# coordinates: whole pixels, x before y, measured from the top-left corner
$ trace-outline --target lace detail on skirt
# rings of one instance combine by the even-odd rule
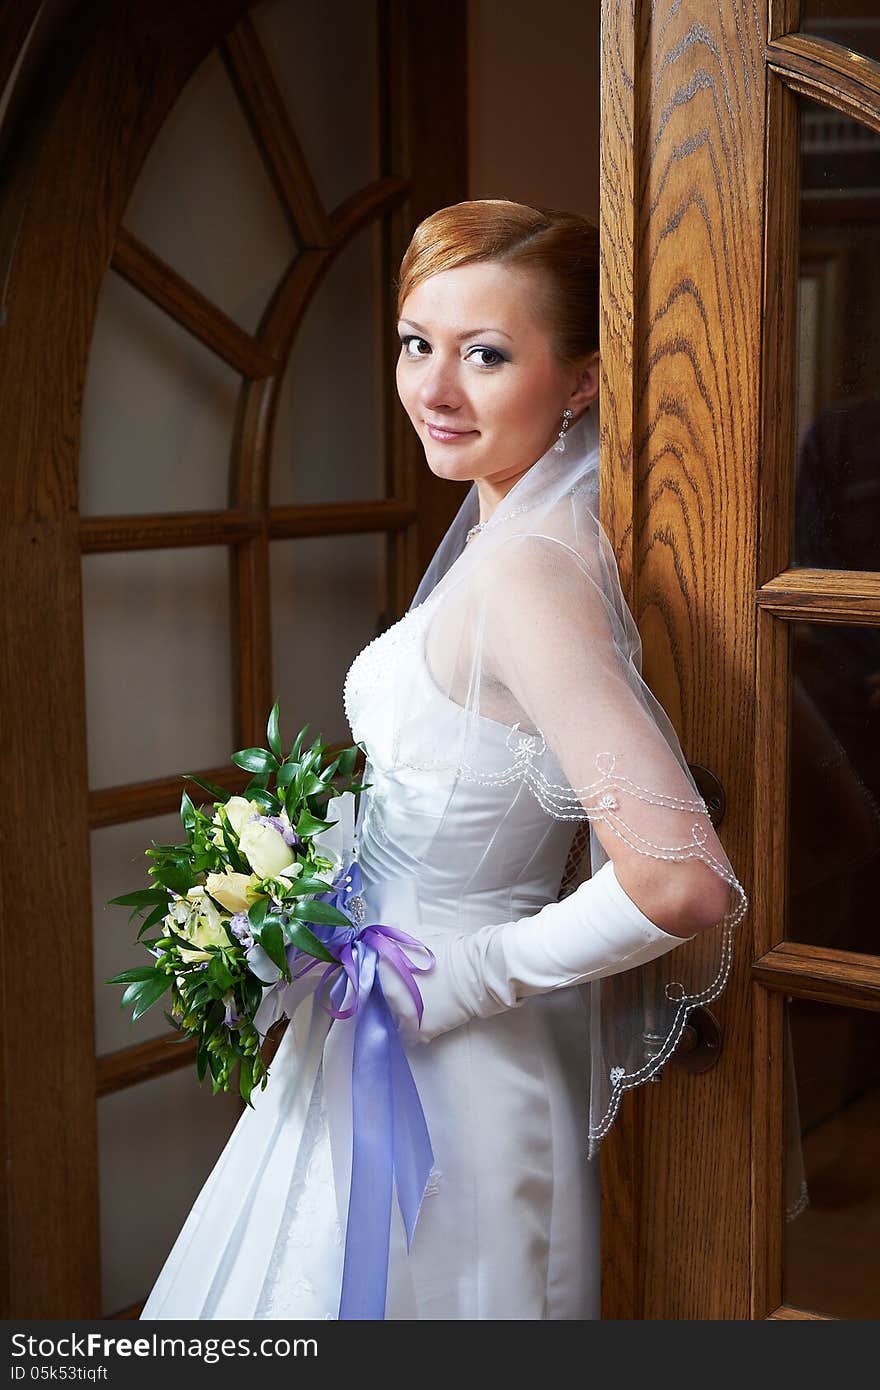
[[[278,1235],[255,1316],[267,1319],[333,1319],[337,1317],[344,1251],[343,1232],[338,1217],[329,1134],[324,1103],[322,1067],[317,1073]]]

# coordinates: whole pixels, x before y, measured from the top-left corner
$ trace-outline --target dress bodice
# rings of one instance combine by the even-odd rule
[[[416,912],[421,923],[465,929],[530,914],[557,897],[573,832],[573,823],[548,816],[531,790],[526,773],[536,737],[480,715],[478,747],[469,749],[467,775],[460,771],[454,758],[445,767],[436,750],[453,745],[466,712],[441,692],[427,668],[425,637],[432,600],[431,596],[374,639],[357,656],[347,672],[343,692],[346,715],[354,738],[365,745],[368,757],[357,823],[358,852],[367,894],[382,895],[371,906],[403,921]],[[418,726],[424,730],[424,762],[409,747],[406,763],[396,758],[392,738],[394,690],[406,672],[408,697],[415,690],[419,703]]]

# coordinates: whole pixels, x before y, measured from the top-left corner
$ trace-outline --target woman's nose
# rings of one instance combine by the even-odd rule
[[[457,377],[456,364],[442,359],[436,354],[430,361],[423,373],[419,385],[419,401],[428,410],[445,408],[450,409],[458,408],[462,401],[462,393]]]

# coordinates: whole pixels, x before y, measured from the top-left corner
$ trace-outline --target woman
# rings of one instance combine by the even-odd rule
[[[400,927],[431,948],[435,968],[418,976],[421,1016],[400,975],[382,959],[377,984],[396,1022],[426,1118],[433,1161],[411,1242],[397,1206],[392,1212],[386,1286],[341,1309],[347,1239],[360,1239],[364,1207],[353,1207],[352,1026],[315,1005],[313,972],[264,1000],[263,1024],[285,1012],[291,1019],[265,1092],[257,1092],[200,1195],[142,1313],[142,1318],[197,1318],[584,1319],[600,1317],[598,1164],[590,1162],[626,1088],[654,1075],[681,1035],[689,1007],[715,997],[727,979],[733,930],[746,901],[708,819],[669,721],[641,681],[639,637],[622,596],[612,552],[598,522],[598,232],[586,219],[496,199],[443,208],[418,226],[400,269],[398,391],[435,474],[474,483],[403,618],[358,654],[345,679],[346,715],[369,754],[356,831],[367,920]]]

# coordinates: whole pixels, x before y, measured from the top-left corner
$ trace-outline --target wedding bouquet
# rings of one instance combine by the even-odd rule
[[[368,786],[352,779],[360,745],[348,746],[322,766],[329,749],[318,738],[305,749],[306,723],[286,756],[282,753],[277,700],[267,722],[267,748],[248,748],[232,754],[232,763],[254,774],[241,796],[187,773],[187,779],[209,792],[215,802],[196,807],[184,790],[179,811],[187,840],[175,845],[152,844],[144,853],[153,861],[149,869],[152,885],[108,900],[132,909],[129,920],[144,916],[137,937],[153,958],[153,963],[123,971],[106,982],[126,985],[120,1007],[132,1006],[132,1023],[170,992],[169,1022],[188,1039],[197,1039],[196,1063],[200,1082],[209,1070],[214,1094],[229,1090],[233,1070],[238,1064],[240,1096],[249,1104],[254,1085],[267,1086],[268,1072],[259,1050],[264,1039],[256,1020],[264,998],[323,961],[333,969],[341,964],[333,943],[350,939],[354,921],[344,908],[352,895],[351,868],[333,846],[337,817],[325,817],[335,797],[349,797]]]

